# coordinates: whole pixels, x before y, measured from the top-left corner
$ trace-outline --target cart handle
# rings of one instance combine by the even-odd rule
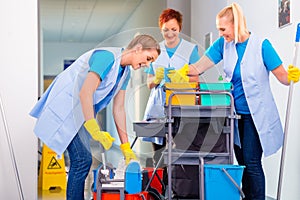
[[[222,168],[222,170],[225,174],[230,180],[239,191],[240,192],[240,196],[243,198],[245,198],[245,196],[242,190],[236,182],[227,171],[225,168]]]

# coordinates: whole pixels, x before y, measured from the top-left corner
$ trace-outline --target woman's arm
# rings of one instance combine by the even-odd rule
[[[100,78],[97,74],[93,72],[89,72],[84,82],[79,94],[82,108],[83,113],[86,121],[91,119],[94,118],[93,96],[97,88],[100,84],[101,82]]]
[[[128,138],[126,126],[126,116],[124,104],[125,100],[125,94],[126,90],[120,90],[116,96],[114,97],[113,106],[113,113],[114,119],[119,136],[120,139],[122,144],[128,142]]]
[[[199,75],[206,71],[208,69],[214,66],[214,62],[210,60],[207,56],[206,57],[205,55],[201,57],[196,63],[189,65],[189,71],[188,75]]]
[[[275,76],[281,83],[285,85],[289,85],[288,80],[288,74],[286,70],[284,69],[283,65],[281,65],[279,66],[273,70],[272,71],[272,72]]]

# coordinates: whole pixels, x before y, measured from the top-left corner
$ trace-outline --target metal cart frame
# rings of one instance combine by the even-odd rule
[[[168,169],[168,188],[167,199],[172,199],[172,165],[176,164],[199,165],[199,194],[200,200],[204,200],[204,166],[206,158],[224,157],[228,159],[228,164],[233,164],[233,145],[234,123],[234,119],[238,117],[234,113],[234,102],[232,94],[228,91],[220,90],[222,91],[202,91],[186,92],[181,89],[172,89],[172,93],[167,100],[168,102],[165,108],[166,118],[164,122],[138,122],[134,123],[134,130],[136,133],[135,143],[137,137],[154,137],[158,136],[163,137],[167,137],[167,148],[163,153],[160,158],[147,185],[146,190],[149,186],[156,173],[157,169],[165,156],[164,161]],[[177,151],[172,148],[173,139],[172,132],[173,130],[172,123],[174,123],[174,117],[189,118],[187,117],[199,118],[201,123],[201,117],[207,118],[226,118],[226,126],[224,127],[226,135],[226,152],[222,153],[202,152],[183,152]],[[187,105],[189,106],[181,105],[172,105],[172,99],[177,95],[195,95],[200,97],[202,95],[213,95],[228,95],[230,98],[230,105],[220,106]],[[167,130],[164,129],[167,124]],[[150,128],[150,132],[147,128]]]
[[[234,124],[234,120],[236,117],[234,114],[234,102],[233,97],[231,93],[227,91],[205,91],[189,92],[173,91],[173,93],[169,96],[168,103],[166,107],[167,111],[166,114],[168,126],[167,156],[168,178],[168,198],[171,199],[172,195],[172,164],[199,164],[199,195],[201,200],[204,200],[204,168],[205,158],[209,156],[220,157],[226,157],[229,159],[229,163],[233,165],[233,144]],[[213,118],[220,117],[225,117],[229,119],[230,129],[229,138],[227,137],[226,141],[230,140],[227,146],[227,152],[223,153],[217,153],[203,152],[193,153],[181,152],[179,153],[173,152],[172,145],[173,138],[172,135],[172,125],[174,117],[209,117]],[[206,95],[204,94],[228,95],[230,98],[230,106],[209,106],[195,105],[191,106],[177,105],[172,105],[172,99],[176,95]],[[190,163],[192,159],[196,163]],[[176,162],[174,159],[175,156]]]

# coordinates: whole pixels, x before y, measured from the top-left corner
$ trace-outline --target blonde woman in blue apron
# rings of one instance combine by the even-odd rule
[[[269,156],[275,153],[281,148],[283,141],[283,131],[282,126],[276,105],[270,88],[269,77],[270,71],[283,85],[288,85],[292,79],[295,82],[299,81],[300,73],[298,67],[290,66],[286,72],[283,66],[280,58],[271,44],[268,39],[264,39],[259,37],[254,33],[247,30],[245,19],[241,9],[238,4],[234,3],[220,11],[216,18],[216,24],[219,31],[220,38],[216,40],[201,59],[196,63],[190,66],[190,74],[197,74],[201,73],[223,60],[226,79],[232,83],[234,87],[233,93],[236,113],[241,115],[241,119],[236,121],[235,134],[235,143],[234,148],[236,157],[239,164],[246,166],[243,176],[242,185],[246,200],[265,200],[265,177],[261,161],[262,155]]]
[[[130,65],[135,70],[147,66],[157,58],[160,53],[160,48],[155,39],[148,35],[137,35],[129,44],[126,49],[118,48],[99,48],[91,50],[81,56],[69,67],[64,72],[60,73],[42,96],[29,115],[38,118],[34,130],[37,137],[59,155],[62,155],[66,149],[70,158],[70,168],[68,176],[67,191],[67,200],[83,200],[85,180],[89,172],[92,162],[92,157],[89,143],[91,138],[101,143],[106,150],[110,149],[115,139],[107,132],[101,130],[95,118],[96,114],[108,105],[113,98],[113,114],[116,126],[121,143],[120,148],[124,156],[127,164],[132,159],[137,159],[129,144],[126,128],[126,117],[124,105],[125,92],[130,76]]]

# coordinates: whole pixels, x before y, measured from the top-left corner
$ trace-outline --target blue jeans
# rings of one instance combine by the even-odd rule
[[[250,114],[248,115],[241,115],[241,119],[239,120],[238,125],[241,143],[241,148],[235,144],[234,148],[236,157],[239,165],[244,165],[245,168],[242,180],[242,188],[245,195],[244,200],[265,200],[265,178],[264,173],[261,162],[262,156],[262,149],[258,134],[251,116]]]
[[[88,175],[90,168],[92,164],[92,157],[90,149],[90,137],[88,132],[83,128],[83,125],[67,148],[70,160],[70,169],[68,174],[67,191],[67,200],[84,200],[84,194],[85,180]]]

